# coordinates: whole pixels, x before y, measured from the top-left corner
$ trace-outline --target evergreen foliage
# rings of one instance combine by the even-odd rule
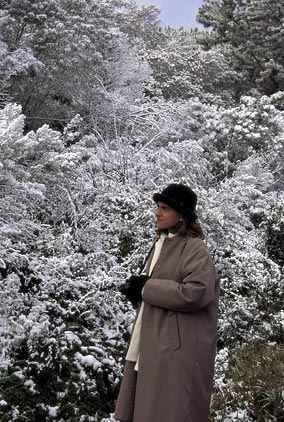
[[[264,0],[205,0],[204,5],[199,9],[198,20],[206,26],[213,29],[212,36],[207,38],[207,43],[215,43],[223,45],[228,45],[231,50],[231,62],[235,70],[242,75],[244,84],[243,85],[242,93],[248,92],[249,89],[256,90],[263,94],[270,95],[279,91],[283,91],[284,84],[282,47],[283,43],[283,34],[284,6],[282,1]]]
[[[186,182],[199,194],[198,213],[206,234],[206,239],[221,276],[220,316],[212,420],[283,420],[283,366],[280,362],[284,345],[283,232],[284,223],[283,164],[284,109],[281,76],[282,57],[279,47],[282,2],[206,1],[199,14],[200,21],[212,28],[210,32],[189,31],[160,28],[158,10],[151,6],[139,9],[133,1],[16,1],[4,1],[0,14],[0,391],[0,419],[4,421],[59,421],[110,422],[135,312],[118,292],[118,286],[131,274],[142,268],[155,231],[152,195],[172,182]],[[267,362],[274,366],[270,377]],[[258,370],[263,367],[265,376]]]

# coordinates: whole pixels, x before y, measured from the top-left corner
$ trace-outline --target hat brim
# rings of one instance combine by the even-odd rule
[[[185,207],[180,204],[176,201],[166,195],[158,193],[153,194],[153,199],[156,203],[158,202],[162,202],[166,204],[187,218],[190,222],[194,222],[198,219],[197,214]]]

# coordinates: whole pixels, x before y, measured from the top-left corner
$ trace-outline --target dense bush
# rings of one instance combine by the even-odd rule
[[[275,343],[267,344],[257,342],[249,344],[244,347],[235,349],[231,354],[228,360],[227,353],[220,353],[220,363],[222,362],[224,372],[219,372],[220,378],[217,380],[213,396],[213,400],[211,418],[212,421],[222,421],[227,420],[225,416],[230,413],[235,415],[235,420],[244,421],[275,421],[280,422],[284,420],[284,392],[283,388],[284,366],[284,351],[283,342],[280,346]]]

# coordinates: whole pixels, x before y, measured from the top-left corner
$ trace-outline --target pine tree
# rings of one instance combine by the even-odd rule
[[[201,23],[212,28],[212,36],[207,38],[207,43],[229,44],[232,56],[232,63],[235,69],[242,74],[245,82],[242,90],[256,89],[263,94],[270,95],[279,91],[283,90],[284,83],[283,72],[283,57],[282,53],[283,37],[282,28],[284,13],[283,5],[282,1],[269,1],[265,0],[257,1],[253,0],[249,1],[217,0],[208,0],[201,8],[199,12],[198,18]]]

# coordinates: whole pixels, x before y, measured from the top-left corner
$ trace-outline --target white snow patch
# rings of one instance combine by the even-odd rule
[[[58,416],[57,415],[57,414],[59,407],[57,406],[53,406],[55,407],[50,407],[46,408],[48,409],[49,416],[54,417]]]
[[[94,371],[98,370],[101,366],[101,364],[94,356],[90,355],[83,356],[81,353],[77,352],[76,354],[76,358],[80,361],[81,364],[85,366],[92,367]]]

